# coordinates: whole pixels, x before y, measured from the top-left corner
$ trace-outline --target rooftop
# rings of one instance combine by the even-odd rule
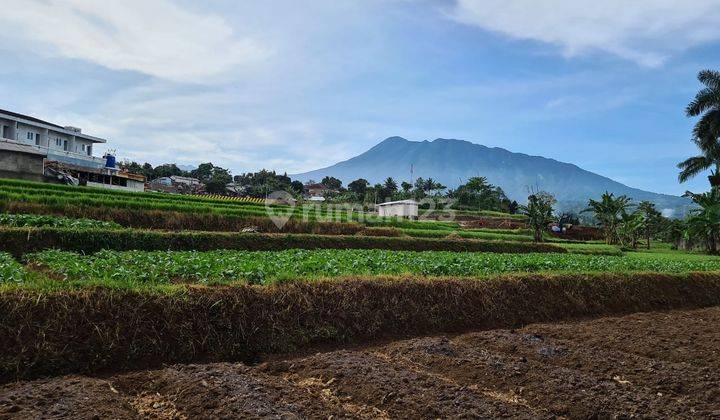
[[[387,202],[381,203],[377,205],[380,206],[391,205],[398,204],[413,204],[417,205],[418,203],[417,201],[410,199],[406,199],[408,200],[403,200]]]
[[[9,111],[0,109],[0,114],[3,114],[37,123],[47,125],[58,128],[63,129],[65,127],[52,123],[30,116]]]
[[[4,140],[0,140],[0,150],[29,154],[41,156],[46,156],[46,153],[41,152],[40,150],[35,147],[26,144],[13,141]]]
[[[98,143],[106,143],[106,140],[101,138],[89,135],[79,132],[77,128],[68,126],[63,126],[53,123],[34,117],[2,109],[0,109],[0,118],[4,115],[13,119],[21,120],[21,122],[26,122],[39,125],[60,132],[89,140]]]

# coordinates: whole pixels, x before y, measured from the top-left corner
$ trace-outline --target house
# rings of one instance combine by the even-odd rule
[[[47,160],[68,163],[85,167],[101,169],[106,166],[106,160],[102,158],[93,156],[94,145],[100,143],[107,143],[104,139],[82,133],[82,129],[71,126],[62,126],[33,117],[0,109],[0,136],[3,140],[7,140],[33,146],[42,152],[47,153]]]
[[[306,184],[304,187],[304,191],[307,196],[312,197],[323,197],[329,189],[324,185],[320,183],[314,183],[310,184]]]
[[[145,191],[145,176],[124,171],[114,167],[95,168],[56,161],[45,160],[45,178],[55,177],[57,181],[68,183],[75,185],[122,190],[136,192],[141,192]],[[72,183],[67,181],[72,179]]]
[[[382,217],[405,217],[414,219],[418,217],[418,204],[415,200],[409,199],[410,200],[405,200],[389,202],[378,204],[378,215]]]
[[[37,181],[60,182],[70,182],[74,184],[133,191],[144,191],[145,178],[141,175],[133,174],[121,170],[115,166],[115,157],[111,155],[100,157],[93,156],[94,145],[107,142],[104,139],[86,134],[79,128],[71,126],[62,126],[30,116],[0,109],[0,141],[4,147],[0,148],[0,161],[6,162],[0,170],[5,177],[28,179],[28,151],[33,151],[32,179]],[[38,173],[40,155],[43,160],[43,170]],[[21,149],[25,151],[21,160],[17,158]],[[11,162],[23,163],[19,166]]]
[[[162,177],[152,180],[148,185],[148,189],[154,191],[179,194],[201,194],[205,192],[205,186],[200,180],[196,178],[177,176],[171,176],[169,177]]]

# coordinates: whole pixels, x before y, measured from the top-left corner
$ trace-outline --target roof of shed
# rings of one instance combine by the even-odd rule
[[[35,147],[31,145],[26,144],[17,142],[4,140],[0,140],[0,150],[13,152],[20,153],[36,155],[44,157],[48,155]]]
[[[411,199],[406,199],[408,200],[403,200],[387,202],[381,203],[377,205],[380,206],[389,205],[400,204],[416,204],[414,205],[420,204],[416,201]]]

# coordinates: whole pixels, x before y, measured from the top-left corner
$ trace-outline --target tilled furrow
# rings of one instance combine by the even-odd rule
[[[674,405],[689,406],[691,411],[713,410],[720,405],[720,374],[716,369],[706,366],[699,366],[688,361],[676,362],[660,360],[580,341],[549,338],[530,329],[520,333],[498,332],[489,341],[485,338],[474,345],[493,345],[498,351],[519,356],[540,364],[572,369],[588,377],[592,377],[599,381],[612,381],[623,386],[629,393],[644,393],[655,398],[657,404],[667,406]],[[485,337],[481,334],[474,334],[463,337],[468,339]]]
[[[366,407],[383,414],[378,417],[400,418],[477,417],[481,418],[511,416],[517,418],[538,418],[537,412],[521,404],[493,395],[484,394],[481,390],[439,379],[437,375],[430,372],[411,369],[404,363],[398,363],[369,351],[337,351],[328,353],[321,353],[305,358],[268,364],[266,370],[282,371],[285,378],[297,384],[315,384],[317,388],[358,407]]]
[[[320,391],[310,386],[298,386],[279,377],[265,374],[255,369],[239,364],[218,363],[205,365],[177,365],[158,371],[123,375],[116,378],[113,383],[136,401],[146,402],[141,413],[150,417],[185,418],[326,418],[330,416],[337,418],[352,418],[353,414],[345,410],[342,405],[323,397]],[[174,416],[161,416],[163,408]]]
[[[120,418],[125,419],[132,419],[140,417],[137,411],[129,402],[110,382],[100,379],[71,376],[10,384],[0,387],[0,419],[50,419],[55,418],[78,419]]]
[[[706,308],[690,312],[672,311],[634,314],[621,317],[608,317],[584,322],[549,324],[534,324],[517,332],[537,334],[550,338],[569,340],[592,347],[632,354],[653,359],[659,362],[686,363],[700,367],[706,367],[720,371],[720,311],[716,308]]]
[[[555,361],[565,358],[575,350],[549,343],[539,345],[534,337],[527,342],[520,336],[519,342],[512,346],[507,344],[509,332],[489,332],[461,336],[451,340],[444,338],[429,338],[404,341],[386,347],[381,350],[391,359],[400,360],[438,374],[459,384],[477,387],[489,393],[494,393],[527,405],[537,412],[547,410],[553,414],[571,417],[641,415],[645,414],[691,416],[711,407],[695,407],[687,401],[687,396],[674,397],[660,394],[642,385],[631,385],[623,379],[601,374],[597,377],[592,369],[584,371],[573,361],[564,365]]]

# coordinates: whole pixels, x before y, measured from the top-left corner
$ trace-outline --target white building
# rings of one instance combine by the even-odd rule
[[[411,200],[405,200],[389,202],[378,204],[378,215],[382,217],[397,217],[418,218],[418,202]]]
[[[0,109],[0,142],[33,149],[45,157],[43,165],[46,173],[57,174],[65,174],[75,178],[80,185],[137,191],[144,191],[145,178],[140,175],[127,173],[116,168],[114,158],[104,158],[93,156],[94,145],[107,142],[103,139],[82,133],[80,128],[69,126],[62,126],[30,116]],[[0,160],[3,160],[10,151],[5,149],[0,150]],[[12,176],[11,173],[21,171],[7,171],[6,176]]]
[[[29,116],[0,109],[0,138],[8,140],[13,140],[25,144],[34,146],[47,155],[47,159],[91,168],[104,168],[106,163],[105,159],[93,156],[94,145],[98,143],[106,143],[105,139],[83,134],[80,128],[75,127],[58,125]]]

